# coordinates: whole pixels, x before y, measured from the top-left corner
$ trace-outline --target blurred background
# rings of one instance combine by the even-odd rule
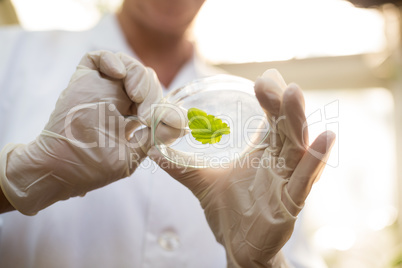
[[[267,68],[277,68],[288,82],[296,82],[304,89],[306,96],[306,106],[311,140],[324,130],[329,129],[337,133],[337,141],[322,178],[314,187],[305,207],[303,228],[308,235],[311,246],[320,253],[329,267],[343,268],[392,267],[402,267],[402,247],[401,243],[402,219],[402,200],[399,195],[402,190],[402,83],[400,9],[389,4],[373,9],[360,9],[343,0],[211,0],[206,2],[195,22],[191,34],[201,54],[206,60],[231,73],[254,80]],[[121,0],[0,0],[0,24],[19,25],[29,30],[35,31],[56,29],[78,31],[87,29],[96,24],[102,14],[116,10],[120,4]]]

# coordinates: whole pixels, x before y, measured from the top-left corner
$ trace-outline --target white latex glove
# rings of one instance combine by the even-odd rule
[[[121,53],[115,54],[105,51],[95,51],[84,56],[72,77],[67,88],[61,94],[47,124],[41,134],[30,144],[7,144],[0,153],[0,183],[5,196],[14,208],[27,215],[33,214],[57,201],[83,195],[87,192],[126,177],[133,173],[149,149],[148,128],[144,128],[133,133],[140,122],[124,120],[126,116],[137,115],[143,124],[150,126],[151,104],[159,102],[162,96],[162,89],[153,70],[145,67],[135,59]]]
[[[324,167],[326,159],[334,142],[335,136],[331,131],[323,133],[308,147],[308,131],[305,125],[304,104],[303,94],[298,86],[294,84],[287,86],[280,74],[275,70],[268,70],[256,82],[255,87],[256,95],[261,105],[266,111],[271,123],[275,122],[280,115],[286,117],[278,122],[277,127],[273,123],[267,142],[271,146],[252,153],[243,166],[232,163],[226,168],[209,168],[199,169],[182,167],[169,163],[154,147],[149,150],[148,155],[174,178],[190,189],[200,201],[205,212],[206,218],[218,242],[226,248],[228,267],[287,267],[286,262],[280,253],[281,249],[291,236],[296,218],[301,209],[314,181],[318,179]]]

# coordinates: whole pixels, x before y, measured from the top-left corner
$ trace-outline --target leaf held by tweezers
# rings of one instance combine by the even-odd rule
[[[189,122],[189,126],[192,135],[195,139],[203,144],[208,144],[206,143],[212,144],[216,143],[220,141],[223,135],[230,134],[230,127],[220,119],[212,115],[209,115],[205,112],[199,109],[195,108],[189,108],[187,115]]]

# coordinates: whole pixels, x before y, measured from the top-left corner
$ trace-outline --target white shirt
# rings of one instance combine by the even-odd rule
[[[137,268],[158,267],[184,267],[201,268],[226,267],[225,251],[221,245],[217,243],[205,219],[203,211],[198,201],[189,190],[173,179],[147,158],[130,178],[123,179],[108,186],[88,193],[83,199],[79,197],[59,202],[31,217],[22,215],[18,212],[12,212],[0,215],[0,267],[36,267],[40,268],[55,267],[99,267],[133,267]],[[7,28],[0,31],[0,116],[0,148],[9,142],[26,143],[36,138],[45,125],[60,93],[67,85],[69,80],[81,58],[86,52],[102,49],[110,50],[115,52],[122,51],[135,57],[126,42],[114,16],[106,16],[94,29],[84,32],[65,32],[61,31],[41,32],[27,32],[17,28]],[[180,71],[167,91],[177,88],[196,78],[217,73],[195,56]]]

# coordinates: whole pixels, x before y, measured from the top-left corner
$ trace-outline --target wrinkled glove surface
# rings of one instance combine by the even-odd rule
[[[133,133],[140,123],[150,126],[151,104],[159,102],[162,96],[162,89],[153,70],[145,67],[135,59],[120,53],[116,54],[106,51],[98,51],[89,53],[83,57],[71,79],[68,86],[61,94],[47,124],[41,134],[29,144],[7,144],[0,153],[0,182],[2,190],[11,204],[23,214],[31,215],[59,200],[64,200],[74,196],[81,196],[90,191],[132,174],[146,154],[149,147],[148,128],[143,128]],[[140,120],[126,119],[135,114]]]
[[[271,130],[266,140],[266,146],[262,149],[255,151],[246,157],[240,162],[233,162],[225,167],[215,168],[203,168],[199,169],[180,166],[169,162],[153,147],[148,151],[149,156],[174,178],[190,189],[200,201],[211,229],[219,243],[226,247],[228,267],[287,267],[286,261],[281,254],[280,250],[290,237],[293,231],[294,224],[314,181],[320,176],[331,148],[334,142],[335,136],[332,132],[324,132],[314,141],[312,145],[308,147],[308,132],[304,110],[304,98],[300,89],[296,84],[287,85],[280,74],[275,70],[268,70],[255,82],[255,89],[257,98],[264,109],[270,122]]]

